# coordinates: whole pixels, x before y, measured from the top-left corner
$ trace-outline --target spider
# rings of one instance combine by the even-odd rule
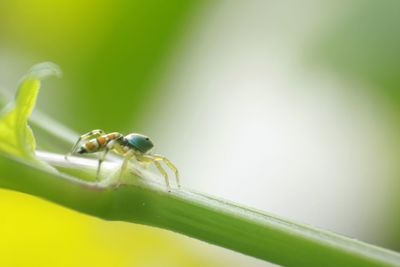
[[[97,129],[99,130],[93,130],[79,137],[79,138],[71,150],[65,157],[67,160],[70,155],[77,153],[81,154],[101,152],[97,169],[96,180],[99,181],[101,166],[107,154],[110,150],[125,157],[120,169],[120,178],[127,167],[129,160],[134,159],[142,163],[153,163],[164,177],[167,188],[170,190],[169,178],[167,173],[161,165],[159,161],[163,161],[175,174],[177,184],[180,188],[179,174],[177,168],[165,157],[157,154],[153,154],[149,152],[154,146],[150,138],[142,134],[132,133],[125,136],[123,134],[116,132],[106,134],[103,130]]]

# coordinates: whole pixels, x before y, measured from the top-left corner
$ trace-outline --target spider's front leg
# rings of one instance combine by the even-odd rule
[[[176,182],[179,189],[181,187],[180,183],[180,179],[179,172],[175,165],[169,160],[165,157],[161,155],[155,154],[153,155],[152,155],[155,160],[159,161],[163,161],[175,174]]]
[[[176,167],[166,158],[160,155],[154,155],[146,154],[148,155],[143,155],[137,158],[141,161],[149,162],[153,163],[160,172],[164,177],[166,185],[168,189],[168,191],[170,191],[170,187],[169,178],[167,173],[163,167],[161,166],[160,161],[162,161],[175,172],[177,185],[180,189],[179,174],[179,173]]]
[[[83,136],[82,134],[72,148],[70,152],[65,155],[65,160],[68,160],[68,157],[75,153],[80,143],[83,141],[91,139],[96,138],[106,133],[104,131],[100,129],[96,129],[84,134]]]

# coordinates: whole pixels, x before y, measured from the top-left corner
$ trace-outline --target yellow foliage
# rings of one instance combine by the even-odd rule
[[[118,222],[109,222],[81,214],[76,212],[34,197],[24,194],[0,189],[0,266],[14,267],[55,266],[67,267],[110,266],[222,266],[215,261],[202,255],[191,244],[192,240],[167,231],[140,225]]]

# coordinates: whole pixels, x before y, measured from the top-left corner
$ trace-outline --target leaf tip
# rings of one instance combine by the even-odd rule
[[[29,77],[33,77],[39,79],[41,79],[46,78],[51,76],[55,76],[59,78],[62,76],[62,72],[60,67],[56,64],[52,62],[48,61],[49,62],[42,62],[35,65],[30,69],[27,76]]]

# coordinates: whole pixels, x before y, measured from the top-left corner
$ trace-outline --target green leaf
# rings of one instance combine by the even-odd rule
[[[286,266],[342,266],[357,267],[400,266],[400,257],[398,253],[371,245],[310,226],[258,211],[189,190],[185,188],[168,192],[163,184],[157,183],[151,174],[143,169],[141,178],[127,172],[124,178],[131,181],[118,187],[103,186],[95,183],[90,183],[59,173],[52,173],[36,166],[6,157],[0,154],[0,187],[15,190],[40,197],[80,212],[108,220],[138,223],[170,230],[261,259]],[[71,162],[65,161],[63,155],[40,152],[38,156],[54,165],[63,166],[78,170],[90,168],[94,171],[97,167],[97,160],[75,160]]]
[[[27,159],[33,161],[37,161],[34,153],[36,145],[35,139],[31,129],[28,124],[28,120],[35,105],[37,96],[40,88],[41,80],[49,76],[61,76],[61,69],[55,64],[50,62],[43,62],[32,67],[25,77],[21,80],[15,100],[3,109],[0,115],[0,151]]]

